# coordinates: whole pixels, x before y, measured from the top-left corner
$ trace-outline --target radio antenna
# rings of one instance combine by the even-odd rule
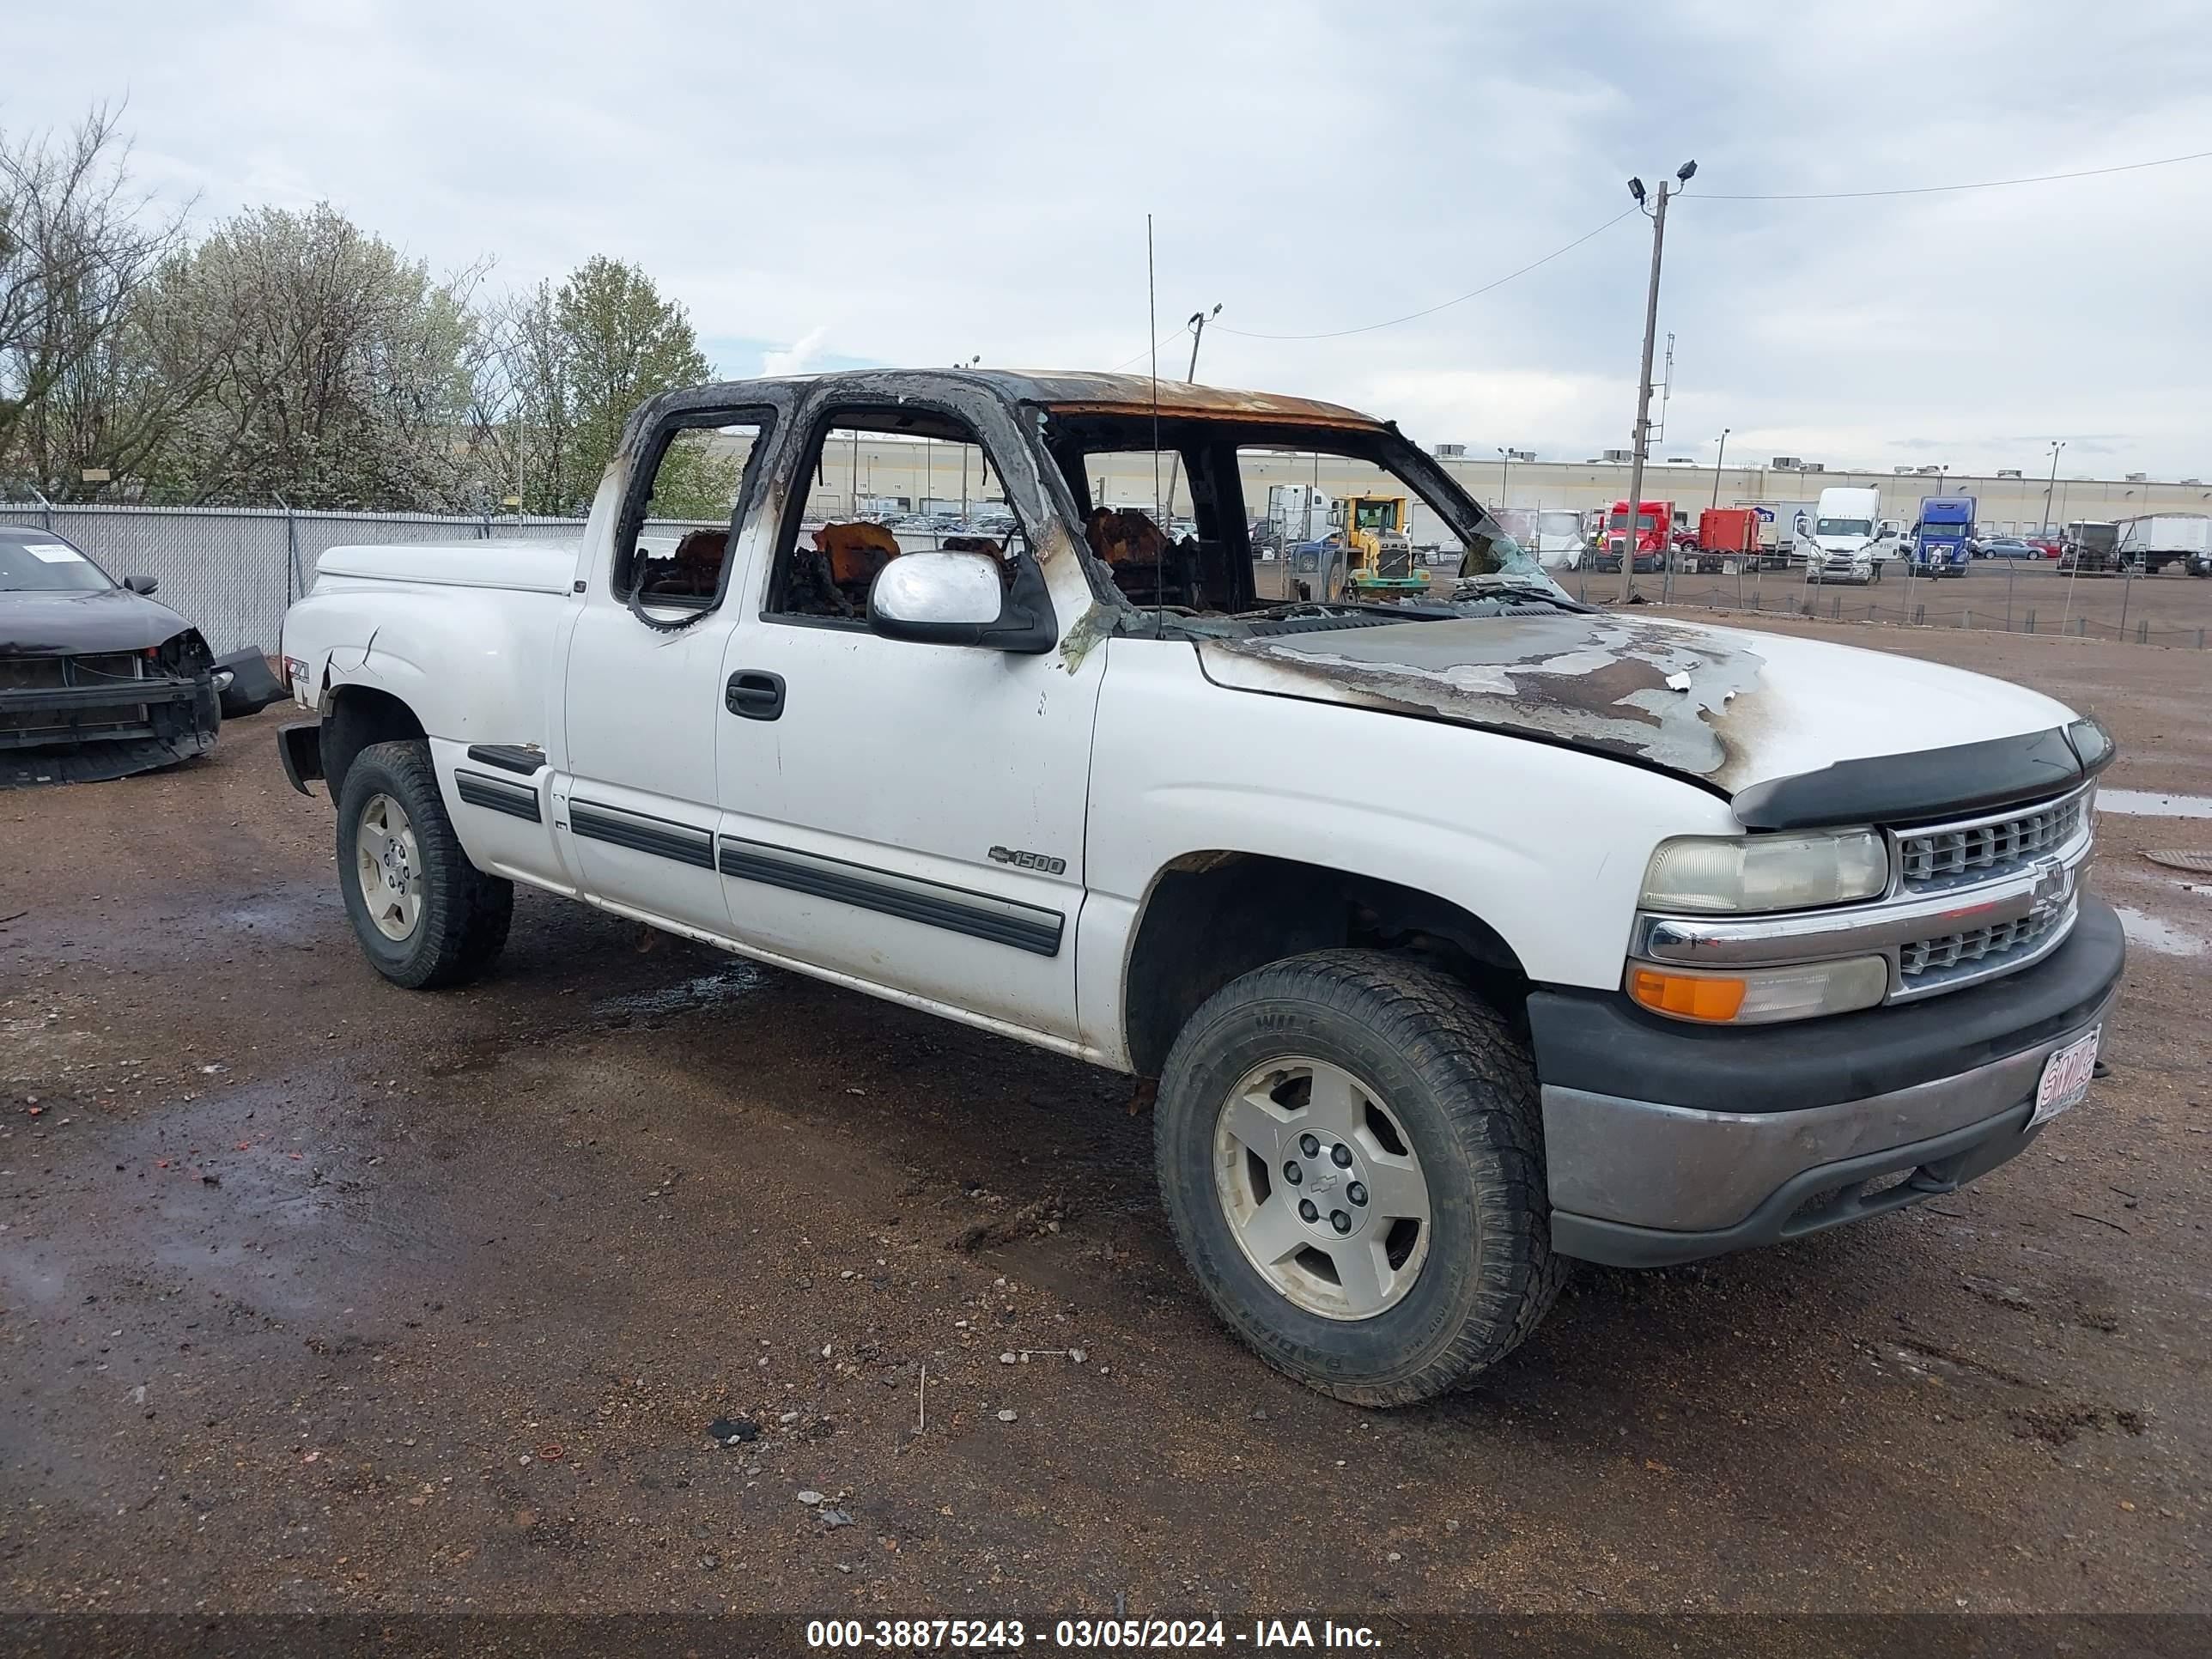
[[[1146,216],[1148,319],[1152,437],[1152,459],[1155,489],[1154,528],[1161,541],[1155,565],[1155,635],[1164,633],[1164,598],[1167,531],[1162,521],[1164,517],[1159,459],[1159,407],[1156,288],[1153,246],[1153,216],[1148,211]]]

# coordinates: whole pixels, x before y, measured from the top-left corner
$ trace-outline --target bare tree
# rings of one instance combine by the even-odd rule
[[[550,283],[541,283],[534,290],[496,301],[484,310],[480,337],[482,349],[474,377],[475,439],[483,471],[500,498],[514,497],[519,512],[558,515],[580,509],[575,471],[575,414],[571,384],[572,347],[560,321],[556,293]]]
[[[12,141],[0,134],[0,463],[26,472],[51,489],[74,490],[85,466],[116,465],[117,396],[131,376],[119,374],[111,356],[143,289],[182,243],[185,210],[162,213],[130,182],[128,143],[118,133],[118,112],[101,106],[64,136],[44,133]],[[194,396],[208,366],[174,362],[163,403],[171,412]],[[145,386],[133,386],[148,431],[157,428],[162,416],[143,408]]]

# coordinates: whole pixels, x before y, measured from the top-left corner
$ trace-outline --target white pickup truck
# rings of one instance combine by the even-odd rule
[[[1157,1082],[1157,1167],[1168,1219],[1220,1316],[1271,1364],[1341,1399],[1385,1405],[1429,1397],[1497,1361],[1535,1328],[1571,1259],[1650,1267],[1796,1237],[1948,1192],[2016,1154],[2086,1092],[2124,954],[2114,913],[2082,889],[2105,729],[2032,690],[1824,642],[1596,611],[1571,599],[1396,427],[1328,404],[1111,376],[908,371],[724,384],[659,397],[633,417],[579,543],[335,549],[284,625],[286,671],[305,719],[279,741],[293,782],[323,780],[336,806],[339,884],[361,947],[399,986],[455,985],[495,958],[519,882],[802,973]],[[1370,464],[1427,506],[1463,550],[1460,574],[1413,604],[1270,603],[1256,596],[1249,528],[1266,468],[1290,453]],[[924,548],[850,515],[897,438],[1002,492],[1014,529]],[[1170,542],[1141,511],[1092,505],[1092,480],[1133,451],[1171,463],[1195,501],[1196,535]],[[672,534],[651,512],[717,475],[727,517]]]

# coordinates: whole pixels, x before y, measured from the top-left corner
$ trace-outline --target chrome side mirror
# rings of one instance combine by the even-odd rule
[[[887,562],[875,578],[869,596],[868,623],[872,630],[885,637],[916,642],[987,647],[1023,654],[1042,653],[1057,643],[1056,624],[1042,576],[1027,557],[1017,561],[1010,591],[1000,560],[987,553],[939,550],[907,553]]]

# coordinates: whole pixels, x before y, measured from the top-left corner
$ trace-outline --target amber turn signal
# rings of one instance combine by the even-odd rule
[[[1639,966],[1631,973],[1629,989],[1633,1000],[1650,1009],[1679,1018],[1718,1022],[1734,1020],[1741,1008],[1747,988],[1743,979],[1677,974]]]

